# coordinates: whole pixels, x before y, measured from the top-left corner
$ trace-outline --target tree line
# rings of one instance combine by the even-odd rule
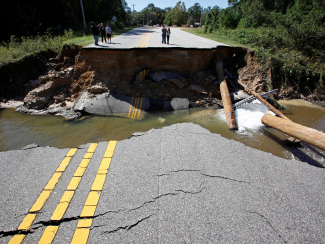
[[[84,26],[81,5],[81,1],[83,4],[84,14],[87,28],[90,29],[89,25],[90,21],[111,23],[113,15],[117,17],[117,22],[127,26],[131,20],[131,10],[128,6],[125,0],[45,0],[16,0],[14,1],[0,1],[0,17],[3,28],[0,37],[0,41],[8,41],[13,34],[15,37],[28,36],[43,35],[50,32],[50,34],[55,35],[63,34],[65,29],[82,30]]]
[[[312,47],[318,49],[325,47],[325,0],[228,0],[229,8],[223,9],[215,7],[207,14],[204,27],[206,32],[210,33],[219,29],[254,29],[263,28],[269,30],[275,38],[274,45],[278,48],[282,48],[289,45],[288,39],[292,40],[292,44],[298,49],[303,49],[307,47]]]
[[[208,12],[211,7],[206,8],[208,9],[203,9],[199,3],[196,3],[192,6],[187,9],[184,2],[178,1],[174,7],[167,7],[163,9],[155,6],[153,3],[148,4],[148,6],[139,12],[135,11],[132,14],[132,20],[134,24],[139,25],[157,25],[155,24],[163,25],[161,24],[170,25],[175,25],[179,26],[184,25],[193,25],[201,22],[203,25],[204,13]]]

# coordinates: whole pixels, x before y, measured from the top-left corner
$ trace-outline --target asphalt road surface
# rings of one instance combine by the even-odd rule
[[[73,240],[77,243],[115,243],[325,243],[325,237],[325,178],[324,169],[316,167],[300,161],[286,160],[258,150],[250,148],[238,142],[224,138],[192,123],[184,123],[134,134],[130,139],[114,142],[82,145],[76,149],[63,149],[34,147],[0,153],[1,168],[0,173],[0,243],[7,243],[11,240],[23,240],[23,243],[51,243],[69,243]],[[34,204],[43,191],[46,197]],[[62,176],[55,180],[56,175]]]
[[[171,34],[169,44],[162,44],[162,27],[157,27],[149,28],[144,27],[140,28],[137,28],[121,35],[112,38],[112,43],[101,43],[101,36],[99,36],[99,45],[97,46],[93,44],[84,48],[128,48],[142,48],[159,47],[170,48],[174,47],[193,48],[214,48],[218,46],[228,46],[225,44],[221,43],[186,32],[179,28],[171,28]]]

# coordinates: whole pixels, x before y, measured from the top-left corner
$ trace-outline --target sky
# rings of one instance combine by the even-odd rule
[[[132,12],[133,8],[133,4],[135,5],[134,8],[137,12],[141,11],[143,9],[148,6],[148,4],[152,3],[157,7],[163,9],[167,7],[175,7],[175,6],[178,1],[179,0],[165,0],[161,1],[155,0],[149,0],[145,1],[141,0],[126,0],[126,1],[131,9]],[[204,8],[206,8],[209,6],[213,7],[213,6],[217,5],[221,8],[227,8],[228,6],[228,0],[200,0],[202,1],[194,0],[182,0],[180,1],[184,2],[187,9],[192,6],[197,2]]]

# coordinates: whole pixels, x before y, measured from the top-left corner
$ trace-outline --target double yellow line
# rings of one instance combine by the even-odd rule
[[[129,111],[128,116],[129,118],[134,119],[139,118],[141,112],[141,108],[143,100],[143,96],[142,98],[136,98],[132,97],[132,98]]]
[[[147,29],[145,33],[142,36],[142,37],[139,42],[137,46],[135,47],[138,48],[147,48],[151,33],[150,34],[149,29]]]
[[[83,209],[79,217],[81,218],[78,223],[71,243],[78,244],[87,243],[88,238],[93,219],[101,193],[116,145],[117,141],[110,141],[107,147],[101,163],[94,181],[89,193]],[[92,143],[89,147],[77,169],[76,170],[61,199],[53,213],[51,219],[53,221],[53,225],[48,226],[44,231],[39,243],[51,243],[53,240],[59,228],[60,222],[64,215],[69,205],[85,171],[97,147],[97,143]],[[36,217],[37,212],[41,210],[45,203],[54,189],[64,171],[69,164],[77,150],[76,148],[70,150],[59,166],[46,186],[18,228],[22,233],[15,235],[9,242],[9,244],[16,243],[22,243],[26,235],[25,233],[30,229]]]
[[[138,73],[137,78],[137,83],[140,81],[144,81],[145,79],[145,68],[144,70]]]

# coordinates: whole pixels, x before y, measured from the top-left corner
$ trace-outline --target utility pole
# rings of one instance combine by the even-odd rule
[[[133,24],[134,22],[134,6],[137,6],[133,4],[134,5],[130,5],[133,6]]]
[[[83,4],[82,0],[80,0],[81,4],[81,6],[83,18],[84,25],[85,31],[87,30],[85,18],[83,6]]]
[[[203,6],[201,8],[201,14],[200,23],[200,27],[202,27],[202,22],[201,24],[202,20],[202,16]]]
[[[96,4],[95,0],[94,1],[94,21],[96,21]]]

